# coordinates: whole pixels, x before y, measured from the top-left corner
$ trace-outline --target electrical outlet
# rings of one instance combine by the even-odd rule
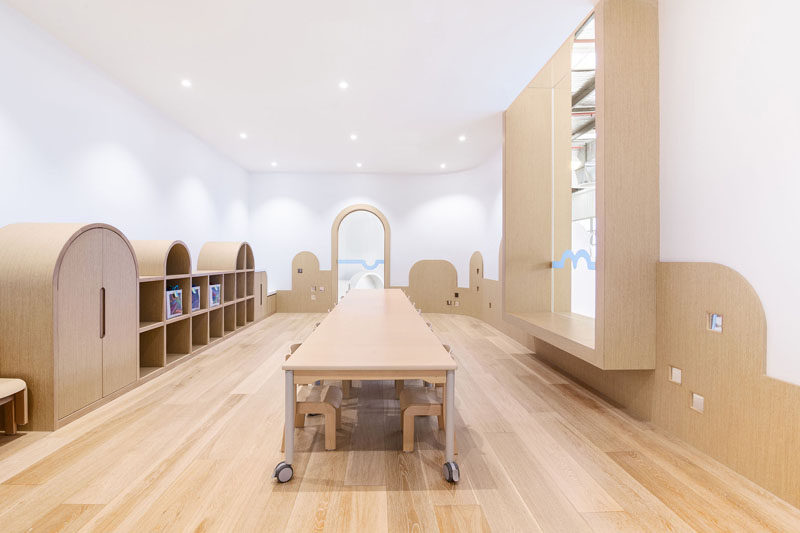
[[[691,408],[696,411],[700,413],[704,413],[704,397],[698,394],[693,392],[691,402]]]
[[[303,269],[302,268],[298,268],[297,271],[298,274],[302,274],[303,273]]]
[[[678,384],[682,384],[682,370],[676,367],[670,366],[669,369],[669,375],[668,379],[672,382]]]
[[[320,292],[324,292],[325,291],[325,287],[323,286],[319,286],[319,290]]]
[[[314,294],[311,295],[311,300],[314,301],[316,300],[316,295]]]
[[[492,306],[492,303],[490,302],[489,301],[488,306],[491,310]]]
[[[455,307],[459,307],[460,305],[460,303],[457,299],[454,303]]]
[[[454,295],[455,298],[458,298],[459,297],[459,293],[457,292],[455,292]]]
[[[447,306],[450,306],[451,305],[451,301],[449,300],[447,300],[446,303]]]

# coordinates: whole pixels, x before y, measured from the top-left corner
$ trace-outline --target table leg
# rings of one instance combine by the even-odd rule
[[[455,438],[454,431],[455,419],[454,398],[455,376],[454,370],[448,370],[446,374],[445,399],[445,462],[443,469],[443,474],[446,480],[452,482],[458,482],[460,477],[459,467],[454,461],[454,450]]]
[[[293,371],[287,370],[285,373],[285,429],[284,433],[285,443],[285,460],[279,463],[275,468],[273,477],[277,478],[279,482],[284,483],[290,480],[293,476],[293,471],[292,467],[294,451],[296,388],[294,382]]]

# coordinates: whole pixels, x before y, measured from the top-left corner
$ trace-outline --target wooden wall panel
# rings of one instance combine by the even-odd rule
[[[334,291],[332,290],[333,282],[331,270],[321,271],[319,267],[319,261],[313,253],[305,251],[297,254],[292,261],[292,289],[279,291],[277,295],[277,308],[279,312],[327,312],[333,305]]]
[[[406,292],[417,309],[421,309],[423,312],[464,314],[461,308],[463,290],[458,287],[457,271],[449,261],[439,260],[423,260],[415,263],[409,273],[409,285]]]
[[[795,505],[800,505],[800,387],[765,376],[767,323],[760,299],[750,284],[736,271],[721,265],[710,263],[660,263],[658,271],[658,360],[655,376],[653,422],[712,456]],[[719,333],[708,330],[708,312],[723,315],[723,331]],[[690,409],[692,391],[705,397],[705,408],[702,414]],[[667,380],[670,365],[682,369],[682,385],[675,384]]]
[[[509,312],[534,312],[551,310],[551,240],[552,204],[551,85],[546,88],[530,87],[524,90],[505,112],[504,178],[503,182],[505,258],[505,274],[507,282],[505,296],[505,309]]]
[[[596,89],[597,99],[597,217],[598,225],[596,346],[602,350],[604,369],[653,368],[655,363],[656,267],[659,257],[659,137],[658,6],[654,0],[603,0],[596,7],[597,59]]]

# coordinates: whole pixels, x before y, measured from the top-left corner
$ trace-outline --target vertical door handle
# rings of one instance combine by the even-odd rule
[[[263,304],[263,284],[260,284],[260,301],[259,305],[262,306]]]
[[[104,338],[106,333],[106,304],[105,300],[106,292],[104,287],[101,287],[100,292],[100,339]]]

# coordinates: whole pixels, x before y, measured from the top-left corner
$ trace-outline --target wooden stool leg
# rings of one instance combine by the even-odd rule
[[[412,411],[411,413],[407,408],[402,414],[403,436],[403,452],[414,452],[414,432],[415,418]]]
[[[437,416],[438,421],[438,425],[439,429],[444,430],[445,428],[445,426],[444,413],[441,414]]]
[[[395,387],[396,399],[399,399],[401,393],[404,387],[404,380],[395,380]]]
[[[351,380],[343,380],[342,383],[342,387],[343,397],[345,398],[349,398],[351,394],[351,390],[352,382]]]
[[[338,429],[342,427],[341,411],[341,407],[337,409],[336,410],[336,428]]]
[[[27,389],[25,389],[15,394],[14,398],[15,414],[15,424],[20,425],[26,425],[28,422],[27,393]]]
[[[304,426],[305,418],[305,414],[296,414],[295,417],[295,427],[298,428],[303,428]]]
[[[335,409],[331,409],[323,413],[325,418],[325,450],[336,450],[336,414]]]
[[[14,404],[15,402],[12,398],[12,400],[4,404],[3,405],[4,430],[7,435],[13,435],[17,433],[17,429],[15,417],[15,408]]]

